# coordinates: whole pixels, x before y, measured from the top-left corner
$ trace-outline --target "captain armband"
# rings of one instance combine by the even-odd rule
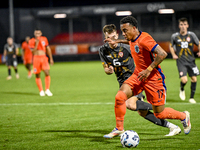
[[[150,65],[147,69],[148,70],[151,72],[153,69]]]

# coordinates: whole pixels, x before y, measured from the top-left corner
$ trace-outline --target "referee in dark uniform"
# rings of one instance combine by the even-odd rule
[[[11,72],[11,67],[12,65],[14,69],[16,74],[16,78],[19,79],[19,76],[17,68],[18,63],[17,61],[17,57],[18,51],[17,47],[15,43],[13,43],[13,39],[10,37],[8,37],[7,40],[7,44],[4,45],[4,57],[3,61],[6,62],[7,68],[8,66],[8,75],[7,80],[8,80],[12,79]],[[7,61],[6,59],[7,56]]]
[[[173,59],[176,59],[177,66],[179,74],[180,79],[181,79],[180,85],[180,89],[179,98],[180,96],[181,100],[185,100],[186,96],[185,95],[184,85],[185,86],[188,80],[187,77],[187,73],[191,79],[191,92],[189,102],[192,103],[196,103],[196,101],[194,99],[194,95],[196,90],[197,78],[196,76],[200,74],[199,70],[196,64],[195,63],[195,57],[193,52],[193,48],[194,44],[198,46],[198,48],[199,52],[197,54],[200,58],[200,47],[199,40],[195,33],[190,31],[186,31],[189,26],[188,22],[186,18],[182,18],[180,19],[179,20],[179,26],[180,32],[179,32],[172,34],[171,38],[171,42],[170,51],[172,55]]]

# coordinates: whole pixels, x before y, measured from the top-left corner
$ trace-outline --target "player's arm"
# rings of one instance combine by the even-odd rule
[[[5,48],[4,50],[4,54],[3,52],[4,57],[3,58],[3,62],[7,61],[6,60],[6,58],[7,52]]]
[[[113,74],[114,70],[113,66],[110,65],[109,67],[108,64],[102,63],[104,68],[105,73],[108,75],[109,75]]]
[[[54,63],[52,55],[51,49],[48,45],[46,48],[47,52],[48,55],[50,60],[50,64],[53,65]]]
[[[171,43],[169,47],[173,60],[174,59],[178,59],[178,56],[177,56],[173,47]]]
[[[117,44],[115,43],[120,43],[129,44],[129,41],[125,39],[121,39],[113,40],[110,38],[108,38],[103,41],[106,42],[107,42],[112,45]]]
[[[199,41],[198,48],[197,56],[200,57],[200,43]]]
[[[24,50],[21,46],[22,51],[21,52],[21,59],[24,60]]]
[[[38,44],[39,44],[39,40],[37,39],[35,39],[35,44],[34,48],[31,48],[32,53],[34,54],[37,50]]]
[[[154,60],[150,65],[151,66],[148,66],[146,70],[141,71],[138,76],[138,77],[140,81],[144,79],[145,80],[147,79],[153,69],[157,67],[167,56],[167,54],[159,45],[154,49],[153,53],[157,54]]]

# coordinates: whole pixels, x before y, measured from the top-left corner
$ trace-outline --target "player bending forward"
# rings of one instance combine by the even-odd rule
[[[182,112],[177,111],[169,107],[165,108],[166,96],[165,76],[164,75],[159,64],[164,60],[167,54],[156,42],[148,33],[139,31],[137,25],[137,21],[133,16],[128,16],[121,19],[120,23],[120,27],[125,40],[113,40],[110,38],[106,39],[105,41],[112,45],[119,43],[129,43],[132,56],[134,60],[136,66],[133,74],[123,83],[115,97],[115,105],[116,125],[118,130],[114,131],[116,134],[120,131],[123,132],[123,124],[124,118],[126,111],[126,104],[132,96],[140,93],[144,90],[146,94],[148,102],[152,104],[153,111],[155,116],[159,119],[176,119],[180,120],[183,125],[185,134],[189,134],[190,130],[191,130],[190,115],[188,111]]]
[[[134,61],[131,55],[130,46],[126,44],[118,43],[117,43],[113,45],[107,43],[100,47],[99,53],[104,69],[105,73],[109,75],[115,72],[118,81],[120,86],[120,88],[124,81],[128,79],[133,73],[135,68]],[[138,99],[143,97],[142,93],[140,93],[138,97],[134,96],[129,98],[126,102],[126,107],[131,110],[136,111],[143,117],[148,120],[159,126],[167,127],[170,129],[170,133],[165,136],[172,136],[180,133],[181,129],[177,126],[165,120],[156,118],[153,113],[148,110],[152,110],[152,105],[148,103],[138,100]],[[118,116],[121,115],[125,115],[125,112],[123,112],[119,109],[117,109],[117,107],[121,107],[123,106],[118,106],[116,101],[115,108],[116,122],[116,126],[112,132],[106,135],[103,136],[106,138],[112,138],[119,135],[124,132],[124,129],[123,120],[119,120]],[[116,27],[113,23],[109,25],[105,25],[103,29],[103,32],[105,36],[105,40],[109,38],[113,40],[117,40],[118,38]]]
[[[51,51],[47,38],[44,36],[42,36],[42,33],[40,29],[35,29],[34,34],[35,36],[36,37],[29,40],[29,45],[32,51],[34,56],[33,59],[33,69],[34,73],[36,76],[36,83],[38,87],[40,96],[45,96],[46,93],[47,96],[51,96],[54,95],[50,92],[49,87],[50,89],[50,76],[49,72],[50,68],[48,61],[48,57],[46,56],[46,52],[49,56],[51,65],[54,63]],[[43,70],[45,74],[45,92],[43,90],[42,84],[41,80],[40,75],[41,70]]]

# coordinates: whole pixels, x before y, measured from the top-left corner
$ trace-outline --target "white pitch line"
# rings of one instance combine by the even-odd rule
[[[115,104],[110,102],[108,103],[97,102],[95,103],[91,103],[87,102],[89,103],[0,103],[0,106],[52,106],[67,105],[113,105]],[[199,105],[200,103],[193,104],[189,103],[166,103],[166,105]]]
[[[111,105],[115,103],[103,103],[97,102],[99,103],[0,103],[0,106],[16,106],[25,105],[36,106],[51,105],[55,105],[53,106],[58,105]]]

